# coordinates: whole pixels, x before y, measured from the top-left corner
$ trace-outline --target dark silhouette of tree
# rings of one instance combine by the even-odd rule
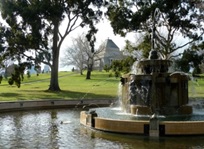
[[[0,43],[1,56],[0,60],[7,56],[11,57],[15,60],[21,61],[21,59],[25,59],[29,62],[31,62],[36,66],[40,65],[40,62],[50,66],[51,70],[51,75],[50,84],[48,89],[52,91],[60,91],[60,88],[58,80],[58,75],[59,55],[61,46],[66,37],[74,30],[79,27],[83,27],[87,26],[89,29],[88,33],[86,36],[91,46],[93,52],[95,39],[94,35],[97,31],[94,24],[98,22],[103,12],[100,9],[104,3],[103,0],[83,0],[85,1],[77,0],[41,0],[43,1],[35,0],[5,0],[0,2],[0,6],[1,14],[7,25],[0,25],[0,34],[1,38]],[[60,26],[65,19],[66,26],[64,31],[60,31]],[[27,54],[29,51],[29,55]]]

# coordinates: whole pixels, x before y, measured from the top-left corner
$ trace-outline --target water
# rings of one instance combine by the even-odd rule
[[[147,136],[143,136],[122,134],[118,134],[110,133],[87,129],[79,123],[80,110],[66,109],[54,109],[50,110],[30,111],[23,111],[4,113],[0,113],[0,149],[66,149],[105,149],[132,149],[137,148],[142,149],[149,148],[153,149],[164,148],[204,148],[204,141],[203,143],[204,136],[174,137],[164,137],[154,138]]]
[[[91,110],[96,110],[96,112],[98,115],[98,117],[113,119],[120,120],[149,120],[152,115],[133,115],[130,113],[126,113],[121,111],[121,108],[110,108],[104,107],[106,108],[99,108],[93,109]],[[168,115],[170,116],[162,115],[158,115],[157,118],[161,120],[159,121],[204,121],[204,110],[193,107],[193,111],[195,111],[190,115]]]

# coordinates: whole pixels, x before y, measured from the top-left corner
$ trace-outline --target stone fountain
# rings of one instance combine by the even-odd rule
[[[188,86],[189,76],[182,72],[176,72],[170,73],[168,70],[172,62],[169,60],[163,60],[158,57],[157,51],[152,50],[150,54],[149,59],[139,61],[135,64],[137,69],[137,72],[133,74],[127,74],[121,77],[121,82],[122,86],[121,91],[122,94],[121,101],[122,112],[127,114],[121,115],[117,113],[122,113],[120,112],[116,112],[109,107],[104,109],[102,108],[89,109],[89,111],[81,111],[80,116],[80,123],[87,127],[92,128],[98,130],[112,132],[117,133],[140,134],[152,136],[156,137],[160,136],[179,135],[204,135],[204,120],[191,120],[191,117],[194,117],[192,105],[188,104],[189,100],[188,95]],[[173,120],[171,119],[173,116]]]
[[[122,112],[127,114],[125,114],[119,118],[117,112],[114,113],[112,110],[104,109],[102,113],[100,109],[101,108],[91,109],[88,111],[82,111],[80,114],[80,123],[88,127],[98,130],[119,133],[140,134],[152,136],[175,135],[204,135],[204,120],[190,121],[192,120],[187,119],[187,121],[185,116],[193,116],[193,112],[192,107],[188,104],[189,100],[188,95],[188,86],[189,76],[182,72],[174,72],[172,73],[168,71],[173,61],[161,59],[158,52],[154,48],[155,33],[157,18],[159,18],[160,12],[158,8],[154,10],[153,19],[152,29],[151,42],[152,47],[150,53],[149,58],[145,60],[141,60],[135,63],[135,67],[137,71],[135,73],[129,74],[124,75],[121,79],[122,88],[121,91],[122,94],[121,101]],[[168,118],[173,116],[177,120],[169,120]],[[183,118],[180,116],[184,116],[184,121]]]
[[[127,114],[118,118],[117,112],[114,112],[108,108],[104,109],[102,113],[100,108],[92,109],[88,111],[82,111],[80,114],[80,123],[85,126],[99,130],[104,131],[119,133],[141,134],[146,135],[152,136],[175,135],[199,135],[204,134],[204,120],[200,120],[192,121],[184,116],[189,116],[193,116],[193,108],[188,104],[189,100],[188,95],[188,86],[189,76],[182,72],[169,72],[169,68],[172,63],[172,61],[160,58],[159,54],[154,48],[155,23],[155,19],[152,28],[152,49],[150,52],[149,58],[145,60],[141,60],[135,63],[136,72],[134,73],[124,75],[121,79],[122,88],[121,91],[121,105],[123,113]],[[168,116],[172,116],[176,118],[176,120],[170,120]],[[181,120],[181,116],[183,115],[185,120]],[[156,14],[160,11],[156,8]]]
[[[149,59],[139,61],[136,65],[137,70],[136,74],[131,74],[121,77],[122,89],[122,104],[123,110],[132,114],[147,115],[158,114],[162,115],[183,114],[192,114],[192,107],[188,105],[188,82],[189,78],[186,74],[181,72],[177,72],[169,73],[168,70],[172,62],[169,60],[165,60],[159,59],[158,53],[155,50],[150,53]]]
[[[168,71],[170,66],[172,62],[169,60],[164,60],[160,59],[157,51],[153,49],[150,53],[149,59],[139,61],[135,66],[137,70],[136,74],[131,74],[121,77],[122,91],[122,105],[123,111],[128,112],[135,115],[152,115],[150,119],[149,128],[149,132],[151,136],[159,136],[159,122],[158,115],[175,115],[192,114],[192,107],[188,105],[188,84],[189,76],[181,72],[177,72],[169,73]]]

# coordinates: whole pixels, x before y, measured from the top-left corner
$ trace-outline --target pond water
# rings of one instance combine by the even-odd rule
[[[80,125],[79,119],[80,115],[80,109],[53,109],[51,110],[27,111],[23,111],[3,113],[0,114],[0,148],[3,149],[46,149],[81,149],[79,148],[88,149],[104,149],[102,148],[111,149],[133,149],[137,148],[141,149],[146,148],[156,149],[161,148],[188,148],[192,149],[197,148],[204,148],[204,136],[166,137],[153,138],[153,137],[133,135],[119,134],[110,133],[87,129],[84,126]]]

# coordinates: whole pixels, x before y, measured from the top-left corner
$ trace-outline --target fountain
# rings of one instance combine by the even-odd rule
[[[139,115],[151,115],[149,126],[149,130],[150,136],[159,136],[159,122],[158,115],[183,115],[192,114],[192,107],[188,105],[188,83],[189,77],[185,73],[179,72],[169,73],[168,69],[172,62],[169,60],[164,60],[160,59],[157,51],[152,49],[148,60],[142,60],[138,62],[136,66],[137,70],[136,74],[131,74],[127,76],[121,78],[121,82],[123,87],[122,96],[123,110],[132,114]]]
[[[129,133],[135,133],[148,135],[152,136],[169,135],[190,134],[201,133],[200,130],[192,130],[193,126],[198,125],[198,122],[185,122],[175,121],[171,122],[166,120],[165,118],[171,116],[182,116],[191,115],[193,111],[191,106],[188,104],[189,100],[188,95],[188,86],[189,76],[182,72],[174,72],[172,73],[168,72],[169,66],[173,63],[169,60],[163,60],[159,58],[157,51],[153,50],[150,53],[149,59],[140,61],[136,63],[137,72],[134,74],[128,74],[121,77],[122,92],[121,103],[122,111],[126,113],[136,117],[140,117],[140,120],[128,120],[111,118],[111,119],[104,116],[102,118],[98,115],[97,108],[89,111],[82,111],[80,120],[82,124],[89,127],[101,130],[114,132]],[[199,122],[200,127],[204,125],[204,122]],[[184,128],[183,129],[184,124],[187,129],[185,133]],[[204,134],[204,128],[202,133]],[[190,129],[193,132],[189,132]]]
[[[159,59],[157,51],[150,51],[150,58],[146,60],[142,60],[136,63],[137,72],[134,74],[127,74],[121,77],[121,86],[122,84],[121,93],[122,91],[121,104],[122,110],[119,112],[114,112],[108,108],[101,110],[101,108],[90,109],[89,111],[81,111],[80,118],[80,123],[88,127],[104,131],[121,133],[140,134],[152,136],[175,135],[199,135],[204,134],[204,120],[192,120],[193,114],[193,107],[189,104],[188,91],[188,86],[189,76],[182,72],[174,72],[172,73],[168,72],[169,66],[173,63],[169,60],[165,60]],[[123,112],[123,115],[117,114]]]
[[[137,74],[132,74],[121,77],[122,88],[122,100],[123,110],[129,112],[129,111],[133,114],[147,115],[158,114],[162,115],[183,114],[192,114],[192,107],[188,105],[188,82],[189,78],[186,74],[181,72],[177,72],[169,73],[167,68],[173,63],[169,60],[162,60],[157,58],[158,56],[157,51],[151,51],[150,55],[150,59],[146,60],[142,60],[137,63],[136,67],[138,71]]]
[[[122,91],[121,103],[122,111],[127,114],[119,118],[117,114],[113,113],[110,109],[108,114],[108,109],[106,109],[101,113],[101,109],[92,109],[88,111],[82,111],[80,115],[80,123],[84,125],[95,129],[104,131],[121,133],[140,134],[152,136],[175,135],[199,135],[204,134],[204,120],[191,121],[191,119],[183,120],[183,116],[185,117],[190,115],[190,118],[193,114],[193,109],[191,105],[189,105],[188,90],[188,86],[189,76],[182,72],[176,72],[170,73],[168,70],[171,65],[172,61],[160,58],[159,53],[154,48],[155,24],[156,20],[154,18],[158,18],[159,13],[159,9],[155,9],[153,21],[152,30],[151,40],[152,44],[152,50],[150,51],[149,58],[145,60],[140,60],[135,64],[136,72],[132,74],[128,74],[121,77]],[[171,120],[173,116],[176,120]],[[103,114],[104,111],[106,115]]]

